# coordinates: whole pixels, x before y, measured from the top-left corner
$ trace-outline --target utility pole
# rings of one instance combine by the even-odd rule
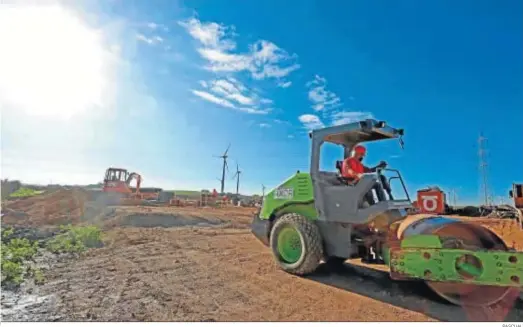
[[[452,202],[455,207],[457,204],[457,198],[459,198],[458,193],[461,189],[461,187],[454,187],[449,189],[449,202]]]
[[[489,192],[488,188],[487,167],[486,153],[485,144],[487,139],[483,135],[481,132],[478,139],[479,157],[479,166],[482,183],[481,190],[483,194],[484,199],[484,203],[487,207],[489,204]]]
[[[265,195],[265,189],[266,189],[265,185],[262,184],[262,199]]]
[[[457,192],[455,188],[453,188],[449,190],[449,203],[452,203],[455,207],[456,205]]]

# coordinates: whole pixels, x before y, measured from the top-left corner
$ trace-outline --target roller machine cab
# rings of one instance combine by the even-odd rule
[[[353,148],[360,143],[391,139],[398,139],[403,148],[403,130],[390,127],[383,121],[366,120],[358,122],[315,130],[310,133],[311,143],[310,173],[298,172],[267,193],[260,210],[253,219],[252,232],[258,239],[271,248],[274,258],[282,269],[295,275],[305,275],[315,271],[320,262],[338,263],[350,258],[361,258],[367,262],[388,265],[391,278],[396,280],[413,279],[422,279],[438,294],[452,303],[470,306],[482,306],[496,303],[517,292],[523,284],[523,253],[511,251],[499,237],[485,228],[445,217],[437,216],[415,219],[406,213],[413,208],[400,171],[392,169],[379,169],[374,173],[364,175],[357,183],[346,184],[337,172],[320,170],[320,149],[324,143],[332,143],[343,147],[345,157],[349,156]],[[399,194],[393,194],[390,185],[393,180],[401,185]]]

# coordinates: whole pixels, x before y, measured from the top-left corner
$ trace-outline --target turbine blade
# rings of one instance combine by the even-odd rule
[[[226,156],[230,148],[231,144],[230,142],[224,154],[224,156]]]

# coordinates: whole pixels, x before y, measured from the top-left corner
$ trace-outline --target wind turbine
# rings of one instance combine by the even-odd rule
[[[240,174],[243,172],[239,170],[239,166],[237,162],[237,169],[234,176],[233,175],[233,180],[236,176],[237,181],[236,192],[237,197],[239,194],[239,190],[240,178]]]
[[[220,178],[221,186],[221,194],[225,193],[224,192],[225,180],[225,170],[229,171],[227,162],[229,147],[230,149],[231,144],[229,144],[229,145],[224,153],[220,156],[215,156],[213,157],[221,158],[223,159],[222,176],[221,180]]]

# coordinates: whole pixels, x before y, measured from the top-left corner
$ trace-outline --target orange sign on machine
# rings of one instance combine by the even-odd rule
[[[442,191],[438,190],[431,189],[429,190],[419,190],[417,193],[417,204],[419,209],[421,213],[434,214],[443,214],[445,211],[445,195]]]

